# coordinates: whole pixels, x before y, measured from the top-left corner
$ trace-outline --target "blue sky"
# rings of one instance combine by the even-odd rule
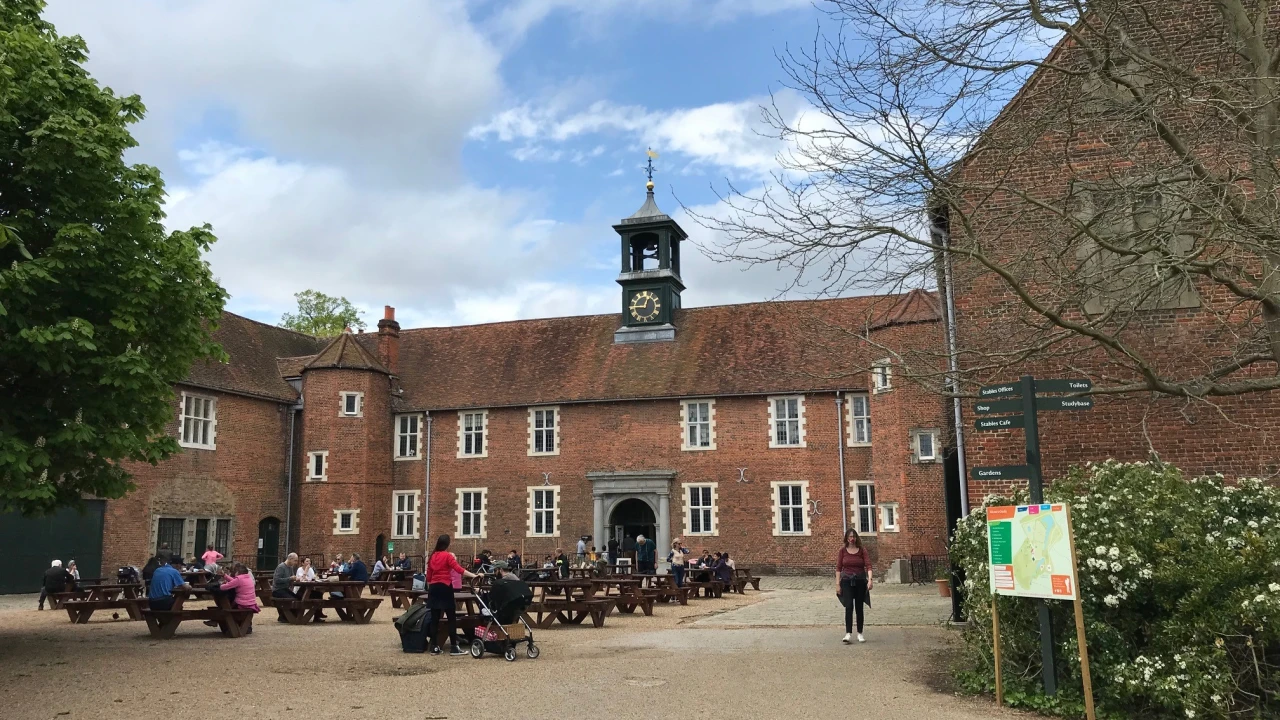
[[[228,309],[271,323],[292,306],[292,293],[308,288],[348,297],[376,321],[384,304],[396,305],[402,325],[414,327],[618,310],[616,239],[610,225],[643,202],[645,146],[658,150],[658,202],[698,240],[712,241],[710,233],[679,212],[680,204],[716,213],[714,186],[729,180],[750,189],[767,180],[778,146],[760,133],[759,105],[782,86],[775,50],[811,41],[821,15],[807,0],[392,0],[372,4],[347,1],[143,0],[122,4],[80,0],[51,0],[47,15],[63,34],[81,34],[90,46],[89,70],[119,93],[140,93],[150,112],[134,132],[141,144],[131,159],[160,166],[169,185],[168,220],[176,228],[209,221],[220,238],[208,260],[232,295]],[[685,265],[686,306],[773,298],[790,276],[774,269],[727,266],[688,252]],[[778,98],[787,113],[803,113],[803,102],[784,90]]]

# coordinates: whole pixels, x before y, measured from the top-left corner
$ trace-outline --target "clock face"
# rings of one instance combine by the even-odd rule
[[[633,294],[629,308],[632,317],[639,322],[650,322],[658,317],[660,309],[660,303],[658,298],[653,292],[646,290]]]

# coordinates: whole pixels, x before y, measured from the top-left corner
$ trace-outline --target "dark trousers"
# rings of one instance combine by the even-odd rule
[[[149,608],[153,611],[157,611],[166,612],[172,610],[176,600],[171,596],[149,599]]]
[[[864,621],[864,602],[866,587],[866,579],[864,575],[854,578],[842,578],[840,582],[841,599],[845,606],[845,621],[846,633],[853,633],[853,621],[856,613],[856,627],[859,634],[863,633]]]
[[[645,574],[650,575],[655,574],[655,564],[653,560],[638,560],[637,564],[639,574]]]
[[[451,647],[458,647],[458,641],[456,635],[457,625],[456,608],[453,598],[453,588],[439,583],[433,583],[429,588],[428,604],[431,609],[428,622],[427,635],[429,645],[433,647],[437,645],[439,620],[442,614],[447,617],[449,637]]]
[[[49,594],[48,590],[46,588],[42,588],[40,592],[38,603],[38,609],[42,610],[46,599]]]
[[[683,585],[686,569],[684,565],[672,565],[672,573],[674,576],[675,583],[677,587],[682,587]]]
[[[292,599],[296,600],[301,598],[299,593],[288,590],[272,590],[271,598]],[[278,610],[278,615],[280,619],[284,620],[284,614]]]

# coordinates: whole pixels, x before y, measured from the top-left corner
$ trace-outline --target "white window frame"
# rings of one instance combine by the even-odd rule
[[[847,446],[852,447],[867,447],[872,445],[871,426],[871,412],[870,395],[866,393],[850,393],[845,396],[848,407],[848,417]],[[862,414],[855,413],[855,407],[860,403]]]
[[[333,511],[334,515],[334,521],[333,535],[359,535],[359,516],[360,510],[357,508],[349,508],[347,509],[336,509]],[[349,515],[351,516],[350,528],[343,529],[341,521],[343,515]]]
[[[422,413],[408,413],[395,415],[394,440],[394,457],[395,461],[418,460],[422,458],[422,438],[424,419]],[[416,419],[416,431],[406,432],[402,424],[410,419]],[[413,454],[402,454],[402,445],[407,447],[409,439],[413,439]]]
[[[711,537],[718,536],[718,482],[707,482],[703,483],[682,483],[684,518],[684,535],[694,537]],[[695,489],[700,491],[700,501],[706,498],[709,489],[709,505],[693,505],[692,493]],[[693,518],[695,512],[700,514],[699,531],[693,531]]]
[[[806,442],[805,399],[803,395],[789,395],[785,396],[768,396],[769,448],[803,448],[807,446]],[[797,424],[797,443],[777,443],[777,424],[781,422],[795,420]],[[792,401],[796,401],[797,418],[776,418],[776,406],[779,401]],[[788,427],[787,433],[790,440],[790,428]]]
[[[217,398],[213,396],[182,392],[178,412],[178,440],[181,447],[194,449],[211,450],[216,450]],[[193,442],[185,439],[187,423],[189,419],[194,423],[208,423],[205,434],[208,442]],[[187,402],[189,398],[195,401],[206,401],[208,405],[208,416],[187,415]]]
[[[538,406],[529,408],[528,423],[528,438],[527,455],[532,456],[554,456],[560,454],[561,446],[561,425],[562,421],[561,410],[559,406]],[[552,426],[550,430],[554,449],[550,451],[535,451],[535,433],[547,433],[547,428],[535,428],[535,416],[537,412],[553,411],[552,420]]]
[[[540,485],[527,487],[527,520],[526,537],[532,538],[539,537],[559,537],[561,525],[561,493],[559,485]],[[535,500],[538,493],[546,493],[551,492],[552,498],[552,507],[537,508]],[[537,532],[537,518],[540,513],[544,518],[544,532]],[[548,512],[551,516],[550,531],[546,531],[545,517]]]
[[[356,391],[340,391],[339,417],[363,417],[363,403],[364,393]],[[348,401],[350,398],[354,398],[354,412],[347,411]]]
[[[899,505],[896,501],[889,503],[884,503],[879,506],[879,510],[880,514],[878,527],[880,532],[893,532],[895,533],[900,531],[900,516]]]
[[[489,447],[488,438],[488,410],[482,409],[478,410],[458,411],[457,450],[457,458],[461,459],[468,458],[486,458]],[[473,440],[478,437],[481,448],[480,452],[467,452],[467,439]],[[466,423],[469,415],[473,424],[471,430],[467,430]],[[475,416],[479,416],[480,424],[478,430],[474,429]]]
[[[917,428],[911,430],[910,442],[911,446],[913,463],[925,464],[940,463],[942,459],[938,445],[939,439],[939,431],[935,429],[925,429]],[[920,440],[922,436],[929,436],[932,454],[927,457],[923,455]]]
[[[311,482],[322,482],[327,481],[327,474],[329,467],[328,459],[329,451],[325,450],[323,451],[313,451],[308,453],[307,480]],[[321,467],[322,471],[319,475],[315,474],[315,461],[317,457],[321,458]]]
[[[419,535],[421,507],[420,500],[421,490],[395,491],[392,495],[392,531],[391,538],[396,539],[417,539]],[[412,510],[402,510],[400,506],[400,498],[410,498]],[[408,532],[401,532],[401,521],[402,517],[410,526]]]
[[[851,520],[851,525],[861,536],[875,536],[878,532],[879,517],[876,502],[876,490],[874,482],[858,482],[853,484],[853,488],[850,494],[853,516]],[[869,530],[867,524],[863,522],[863,513],[864,509],[870,524]],[[861,491],[864,488],[868,490],[865,499]]]
[[[716,417],[715,400],[710,398],[694,398],[680,401],[681,450],[686,451],[708,451],[716,449]],[[707,420],[690,420],[689,405],[707,405]],[[709,441],[707,445],[698,444],[692,445],[689,442],[690,429],[696,424],[699,429],[699,442],[705,437]],[[699,409],[698,415],[702,416]]]
[[[812,527],[811,518],[808,512],[809,502],[808,481],[774,481],[770,483],[773,511],[773,535],[782,537],[793,536],[797,537],[808,536],[812,535]],[[799,505],[789,505],[784,507],[790,512],[794,508],[800,508],[800,516],[803,527],[801,531],[789,530],[783,530],[782,515],[784,506],[780,504],[779,489],[783,486],[799,486],[801,493]]]
[[[460,488],[456,489],[455,513],[455,538],[482,539],[486,538],[488,505],[487,498],[487,488],[473,487],[469,488]],[[463,533],[463,518],[464,512],[463,507],[464,495],[472,493],[479,494],[481,506],[479,511],[469,510],[468,513],[479,513],[478,532]],[[473,523],[472,530],[476,529]]]
[[[893,389],[892,380],[892,362],[891,358],[884,358],[874,363],[871,372],[873,393],[879,393],[889,391]]]

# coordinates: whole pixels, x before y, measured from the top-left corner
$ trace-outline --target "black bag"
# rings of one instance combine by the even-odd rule
[[[403,652],[410,653],[425,653],[427,648],[427,632],[431,615],[431,611],[425,603],[418,603],[410,606],[408,610],[393,621],[401,639]]]

